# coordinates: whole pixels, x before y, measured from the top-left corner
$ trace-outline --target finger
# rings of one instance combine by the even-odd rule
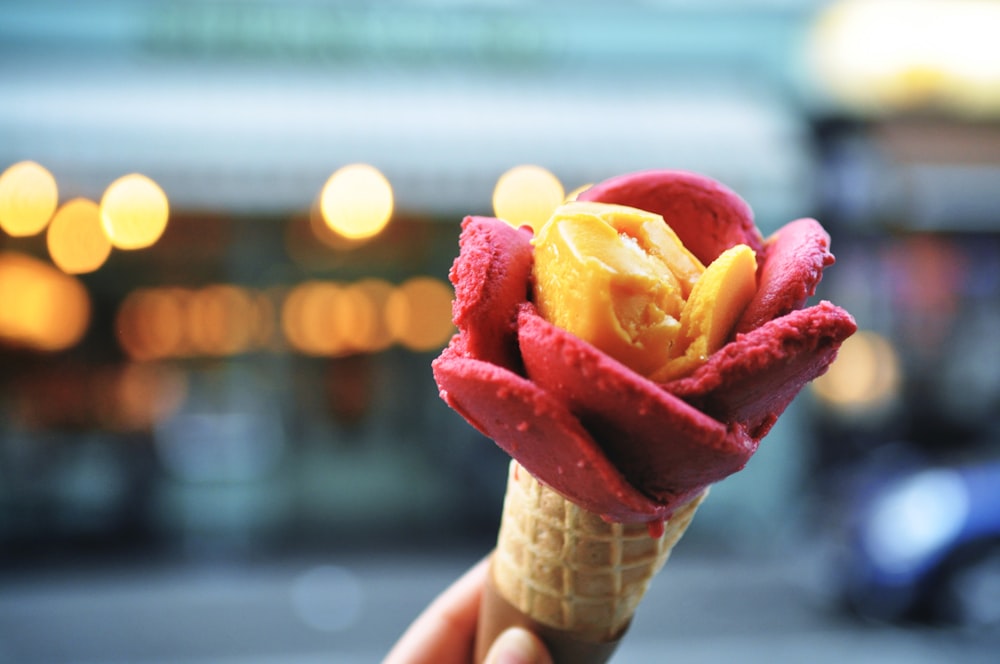
[[[480,601],[488,567],[488,556],[476,564],[434,600],[409,627],[384,660],[382,664],[469,664],[472,660],[472,654]]]
[[[550,654],[541,641],[536,635],[521,627],[512,627],[502,632],[490,648],[484,660],[484,664],[498,664],[502,662],[510,664],[553,664]]]

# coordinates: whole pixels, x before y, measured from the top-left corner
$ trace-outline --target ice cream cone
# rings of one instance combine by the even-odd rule
[[[556,664],[563,662],[595,663],[608,661],[629,623],[653,576],[659,571],[689,524],[705,493],[678,509],[664,525],[662,534],[645,523],[611,523],[563,498],[511,460],[501,524],[479,627],[476,661],[480,662],[496,635],[513,623],[528,627],[540,635],[552,652]]]

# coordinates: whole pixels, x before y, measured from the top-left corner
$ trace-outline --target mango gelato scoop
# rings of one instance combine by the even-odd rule
[[[688,373],[724,345],[756,290],[756,261],[754,251],[747,244],[738,244],[723,251],[706,269],[687,249],[661,216],[626,206],[592,202],[573,202],[558,208],[534,240],[534,300],[541,317],[585,340],[639,373],[661,383]]]
[[[807,307],[825,268],[834,262],[827,233],[813,218],[792,221],[765,240],[755,226],[749,206],[734,192],[707,177],[680,171],[647,171],[618,177],[591,187],[559,209],[536,233],[491,217],[467,217],[463,222],[459,253],[450,274],[456,295],[452,313],[458,332],[432,366],[443,399],[477,429],[498,444],[534,477],[576,504],[613,522],[662,522],[712,484],[743,468],[771,427],[804,385],[827,370],[841,343],[857,329],[849,313],[826,301]]]

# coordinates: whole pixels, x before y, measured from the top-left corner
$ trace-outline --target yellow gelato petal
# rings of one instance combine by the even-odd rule
[[[668,362],[651,376],[654,380],[665,381],[685,375],[696,368],[726,343],[737,321],[756,291],[756,259],[753,250],[746,245],[740,244],[728,249],[709,265],[696,284],[681,313],[681,328],[676,346],[679,351],[683,344],[687,344],[683,354]]]
[[[692,265],[688,260],[679,271],[686,276],[683,284],[662,257],[684,251],[678,240],[676,248],[655,246],[649,243],[673,235],[659,215],[621,206],[575,202],[560,207],[535,237],[535,300],[541,315],[554,324],[589,342],[644,375],[656,369],[669,359],[674,339],[680,329],[680,315]]]

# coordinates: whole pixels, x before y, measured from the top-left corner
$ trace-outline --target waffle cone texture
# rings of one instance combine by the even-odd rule
[[[511,461],[498,541],[492,564],[492,581],[497,591],[509,604],[538,623],[569,633],[582,641],[599,643],[617,640],[626,629],[651,580],[662,567],[690,523],[705,493],[678,509],[665,525],[661,536],[653,536],[645,523],[613,523],[577,506],[535,479],[531,474]]]

